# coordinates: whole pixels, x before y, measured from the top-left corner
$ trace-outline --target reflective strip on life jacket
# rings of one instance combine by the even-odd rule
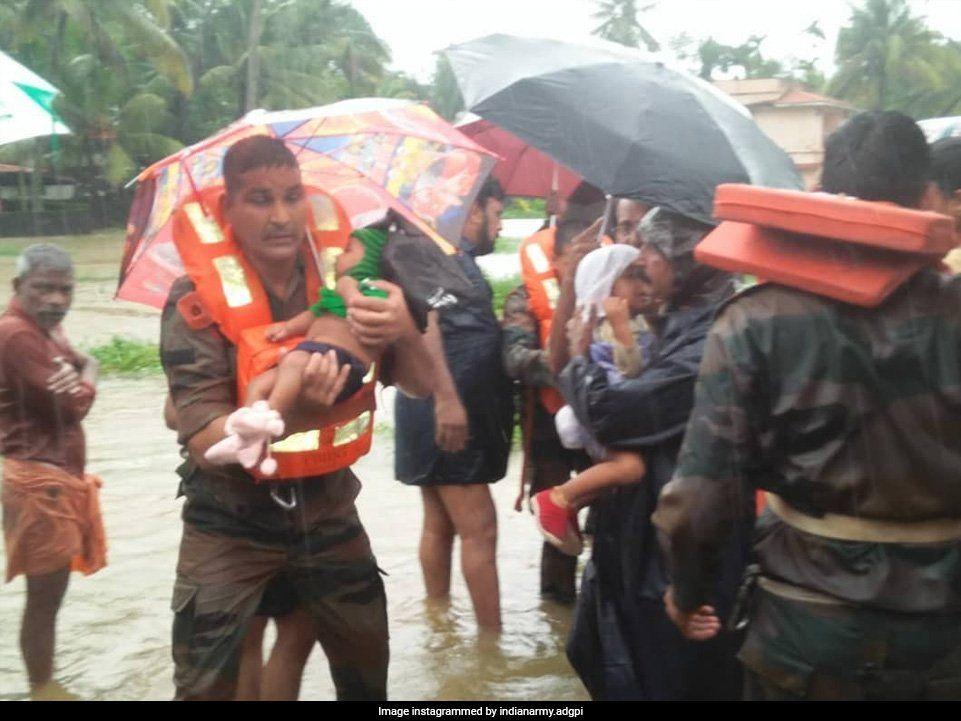
[[[262,283],[234,240],[229,228],[220,217],[204,208],[220,208],[219,202],[199,202],[190,202],[181,207],[174,216],[174,239],[187,273],[194,282],[201,303],[222,332],[237,348],[238,399],[244,403],[247,387],[252,379],[275,366],[283,353],[293,349],[303,338],[292,338],[278,344],[266,340],[265,333],[273,324],[268,298]],[[271,445],[273,456],[277,462],[277,473],[267,477],[251,472],[259,480],[283,480],[323,475],[349,466],[369,451],[372,439],[375,400],[376,369],[373,363],[361,389],[337,407],[348,416],[337,423],[291,435]],[[334,284],[333,269],[335,259],[346,247],[350,232],[349,222],[343,210],[326,194],[308,191],[310,202],[307,239],[302,250],[307,282],[307,301],[314,302],[321,284],[315,257],[324,262],[325,281]]]
[[[557,228],[546,228],[537,232],[522,242],[519,248],[522,277],[529,299],[530,308],[538,324],[538,331],[541,348],[547,348],[554,313],[560,293],[559,281],[553,263],[554,246]],[[540,402],[553,415],[565,404],[563,398],[555,388],[545,387],[538,390]]]

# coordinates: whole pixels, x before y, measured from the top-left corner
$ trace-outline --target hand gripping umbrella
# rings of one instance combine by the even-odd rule
[[[789,157],[760,130],[745,108],[704,81],[637,51],[610,44],[582,46],[551,40],[492,35],[445,49],[468,109],[554,158],[609,195],[636,199],[706,221],[711,221],[714,190],[719,183],[732,182],[801,189],[801,181]]]
[[[172,282],[184,272],[171,235],[173,211],[187,200],[209,198],[208,189],[222,185],[221,166],[224,154],[234,142],[250,135],[268,135],[282,139],[297,157],[305,184],[329,193],[345,210],[355,229],[380,219],[386,210],[391,208],[448,253],[454,252],[467,212],[496,158],[449,125],[421,103],[372,98],[343,101],[318,108],[276,112],[254,111],[208,139],[187,148],[147,168],[136,179],[139,185],[130,214],[117,297],[162,308]]]

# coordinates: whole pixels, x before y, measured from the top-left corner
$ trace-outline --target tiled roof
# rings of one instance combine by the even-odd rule
[[[775,105],[805,105],[820,104],[849,109],[854,110],[854,106],[838,99],[801,89],[790,89],[779,98],[773,101]]]
[[[748,107],[760,105],[785,106],[794,106],[817,105],[840,108],[854,111],[855,107],[841,100],[806,90],[789,80],[772,78],[765,79],[729,80],[714,81],[716,86],[742,104]]]

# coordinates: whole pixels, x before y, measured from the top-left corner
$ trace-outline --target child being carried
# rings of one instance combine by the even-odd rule
[[[638,376],[645,366],[642,349],[645,340],[652,338],[642,314],[653,310],[651,289],[640,268],[634,264],[640,254],[636,248],[621,243],[595,249],[585,256],[576,270],[575,285],[577,309],[586,325],[585,332],[594,334],[589,349],[590,359],[605,368],[611,381]],[[539,528],[545,539],[565,553],[576,556],[583,547],[576,512],[608,489],[639,482],[645,474],[645,465],[640,453],[603,447],[577,419],[571,407],[567,404],[556,414],[555,422],[560,439],[565,448],[586,449],[595,464],[567,482],[534,494],[531,504]]]
[[[269,456],[269,441],[284,434],[282,415],[293,407],[302,389],[304,372],[312,353],[326,354],[340,369],[341,378],[345,377],[343,388],[334,401],[334,406],[360,391],[372,363],[378,361],[384,349],[363,344],[354,335],[346,318],[346,310],[352,299],[359,295],[384,298],[388,295],[369,281],[379,279],[381,255],[388,238],[388,230],[380,228],[367,228],[352,232],[347,248],[337,259],[336,272],[338,278],[335,291],[322,286],[317,302],[306,311],[269,329],[265,337],[275,343],[301,334],[307,338],[282,357],[276,366],[253,379],[247,389],[247,406],[239,409],[228,417],[225,427],[226,437],[209,448],[205,454],[207,461],[219,465],[238,463],[250,470],[262,459],[259,470],[266,475],[276,472],[276,461]]]

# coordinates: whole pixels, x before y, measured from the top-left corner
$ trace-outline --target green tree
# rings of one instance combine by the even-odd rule
[[[203,138],[253,108],[277,109],[311,107],[344,98],[375,94],[388,79],[389,51],[360,13],[346,4],[323,0],[181,0],[181,17],[174,22],[174,35],[190,56],[199,88],[181,117],[187,118],[183,134],[191,142]]]
[[[449,62],[445,56],[438,55],[431,84],[430,101],[434,110],[445,119],[452,121],[458,113],[466,108],[454,73]]]
[[[710,81],[717,70],[728,73],[732,68],[741,70],[740,75],[745,78],[761,78],[780,77],[786,73],[781,61],[763,58],[759,48],[765,37],[756,35],[739,45],[735,46],[722,44],[710,38],[700,43],[697,53],[700,64],[699,76]]]
[[[734,70],[737,76],[743,78],[776,78],[795,74],[792,70],[788,70],[781,61],[763,57],[761,53],[761,44],[764,40],[764,35],[753,35],[740,45],[724,45],[713,38],[697,41],[685,32],[670,39],[669,46],[676,57],[687,65],[696,73],[706,80],[714,80],[717,72],[728,73]],[[810,70],[814,70],[812,62]]]
[[[46,72],[59,72],[68,60],[62,52],[67,32],[71,30],[79,33],[81,42],[110,72],[123,74],[128,81],[132,60],[145,60],[155,72],[164,77],[181,93],[189,96],[193,88],[193,79],[186,55],[166,30],[174,0],[145,0],[139,3],[128,0],[19,0],[10,0],[17,8],[18,20],[16,34],[22,38],[14,44],[37,43],[47,46]]]
[[[432,86],[420,83],[414,78],[402,72],[388,72],[380,81],[375,92],[376,96],[402,99],[430,101],[431,97]]]
[[[252,108],[281,109],[320,105],[349,97],[373,95],[427,99],[432,89],[401,73],[389,72],[390,53],[363,16],[346,2],[333,0],[0,0],[0,47],[49,80],[62,91],[54,106],[75,133],[61,139],[58,154],[64,172],[77,178],[98,195],[130,178],[141,168],[224,127]],[[18,153],[30,161],[35,144],[2,149],[2,156],[14,162]]]
[[[607,40],[631,47],[640,47],[642,42],[647,50],[653,52],[660,50],[660,45],[651,33],[638,22],[637,15],[648,11],[654,7],[656,3],[650,4],[638,9],[636,0],[598,0],[597,5],[598,9],[592,16],[601,23],[593,30],[593,34]]]
[[[73,135],[51,140],[48,160],[81,181],[81,189],[99,198],[104,183],[115,186],[129,179],[139,166],[181,148],[181,143],[171,136],[173,128],[168,107],[171,96],[187,97],[193,90],[193,78],[185,53],[167,31],[173,0],[146,0],[139,2],[112,0],[12,0],[7,7],[13,9],[9,34],[3,37],[5,49],[61,89],[53,107],[71,128]],[[6,152],[29,156],[30,148],[16,145]]]
[[[921,18],[913,15],[905,0],[866,0],[862,5],[853,9],[848,25],[840,30],[835,52],[838,70],[831,82],[831,92],[862,107],[881,109],[896,107],[912,94],[911,89],[928,88],[939,85],[937,53],[937,34],[928,29]]]

